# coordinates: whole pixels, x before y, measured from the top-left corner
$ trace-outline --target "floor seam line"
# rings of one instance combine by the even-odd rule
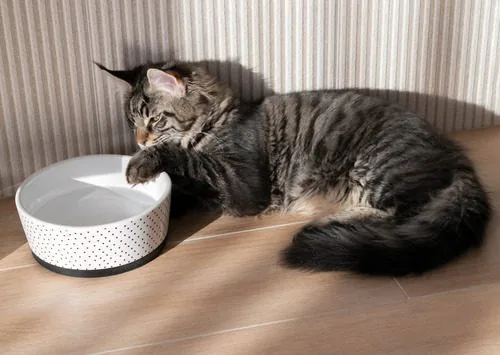
[[[402,286],[399,281],[395,278],[393,278],[393,280],[399,288],[403,294],[407,299],[410,299],[411,298],[406,291]]]

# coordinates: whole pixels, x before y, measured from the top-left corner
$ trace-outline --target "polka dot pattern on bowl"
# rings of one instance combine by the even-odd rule
[[[170,205],[170,201],[168,197],[163,203],[146,215],[119,222],[93,227],[70,227],[52,226],[41,222],[27,215],[20,213],[21,222],[31,249],[39,258],[48,263],[62,268],[80,270],[100,270],[124,265],[135,261],[147,255],[157,248],[166,238]]]

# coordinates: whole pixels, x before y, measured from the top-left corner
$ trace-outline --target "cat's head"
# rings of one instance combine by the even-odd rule
[[[194,148],[200,143],[213,135],[213,131],[223,124],[224,113],[228,112],[235,106],[237,101],[232,92],[227,86],[221,83],[199,66],[187,63],[168,63],[142,65],[130,70],[118,71],[110,70],[99,64],[99,67],[126,84],[129,92],[125,109],[130,127],[134,130],[137,143],[142,149],[162,142],[178,144],[186,148]]]

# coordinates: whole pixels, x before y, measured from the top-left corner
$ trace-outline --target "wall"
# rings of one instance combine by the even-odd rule
[[[0,5],[0,156],[0,197],[12,196],[20,182],[30,173],[58,160],[90,153],[129,153],[135,149],[123,118],[122,103],[123,92],[91,63],[95,60],[113,68],[127,68],[144,61],[166,59],[174,52],[177,58],[195,60],[210,59],[209,69],[231,84],[245,97],[258,97],[271,91],[282,92],[306,89],[352,87],[370,88],[373,93],[387,97],[423,114],[439,129],[447,132],[500,124],[500,0],[407,1],[381,0],[358,1],[284,0],[192,0],[111,0],[1,0]],[[240,62],[242,66],[216,60]],[[255,76],[245,68],[254,69]]]

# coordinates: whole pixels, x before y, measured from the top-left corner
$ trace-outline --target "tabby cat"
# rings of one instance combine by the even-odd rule
[[[130,92],[126,108],[128,121],[140,148],[130,161],[126,173],[129,184],[145,183],[164,171],[172,177],[175,184],[187,180],[200,187],[228,213],[236,216],[255,215],[270,211],[311,213],[319,210],[332,212],[328,217],[319,219],[306,226],[295,235],[290,246],[283,251],[282,260],[287,266],[315,271],[342,270],[375,275],[401,275],[421,273],[448,262],[481,243],[490,214],[489,201],[470,161],[457,144],[434,131],[426,120],[393,104],[349,90],[330,90],[303,92],[269,96],[257,103],[242,102],[230,89],[202,68],[191,63],[168,63],[142,65],[127,71],[104,70],[129,84]],[[333,206],[341,207],[340,212],[333,212]]]

